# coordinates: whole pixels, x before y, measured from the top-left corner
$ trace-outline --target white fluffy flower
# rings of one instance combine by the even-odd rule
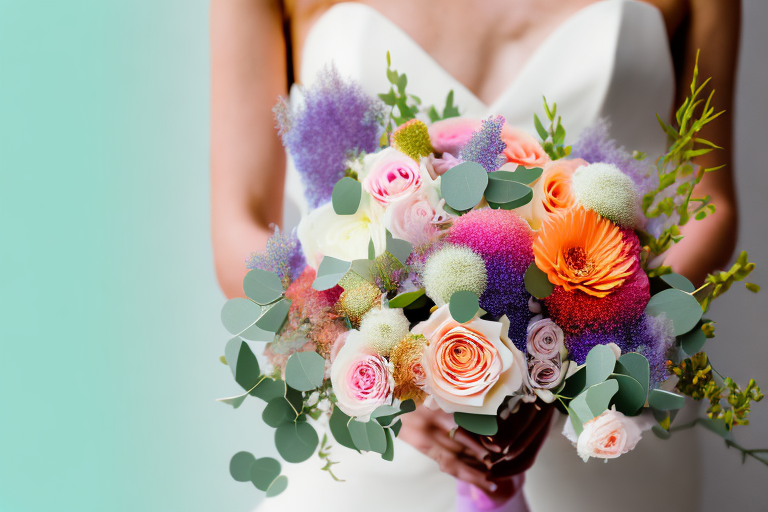
[[[367,193],[363,193],[360,206],[354,215],[337,215],[330,202],[310,212],[299,224],[297,232],[306,260],[310,266],[317,269],[323,257],[328,256],[347,261],[367,258],[369,242],[373,240],[377,257],[384,253],[386,244],[386,231],[382,220],[384,211]]]
[[[409,333],[410,324],[402,309],[398,308],[388,308],[384,307],[380,309],[374,308],[363,316],[360,326],[360,331],[363,335],[367,344],[375,350],[379,355],[388,355],[391,349]]]

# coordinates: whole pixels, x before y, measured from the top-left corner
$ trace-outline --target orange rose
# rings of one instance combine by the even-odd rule
[[[501,323],[475,319],[462,325],[451,318],[447,304],[434,312],[428,320],[419,324],[413,329],[413,333],[425,336],[429,343],[423,353],[423,364],[425,376],[424,387],[428,395],[427,406],[433,400],[443,411],[494,415],[506,396],[511,395],[520,389],[525,371],[523,355],[507,337],[508,323],[504,316]]]
[[[533,198],[529,203],[515,210],[521,216],[528,221],[533,229],[539,229],[543,221],[558,211],[570,208],[576,204],[576,198],[572,188],[572,176],[578,167],[589,165],[586,161],[579,159],[562,159],[546,163],[543,167],[543,172],[540,178],[531,184],[533,191]]]
[[[504,154],[509,162],[528,167],[540,167],[550,161],[550,158],[536,139],[524,131],[505,124],[501,133],[501,139],[507,144]]]

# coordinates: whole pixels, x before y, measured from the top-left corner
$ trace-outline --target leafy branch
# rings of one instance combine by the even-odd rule
[[[677,216],[673,224],[666,227],[658,237],[645,236],[652,239],[647,243],[643,262],[645,266],[657,256],[662,254],[681,239],[679,227],[688,223],[691,219],[702,220],[715,211],[715,207],[711,202],[711,196],[693,197],[694,188],[703,178],[706,173],[721,169],[723,165],[709,168],[697,167],[690,163],[692,159],[705,155],[716,149],[723,149],[715,144],[698,136],[699,132],[708,124],[720,116],[724,111],[716,112],[711,103],[715,90],[711,91],[706,100],[701,99],[701,94],[712,78],[706,79],[702,84],[698,85],[698,52],[689,95],[675,113],[675,121],[676,127],[663,121],[657,113],[657,119],[661,127],[666,134],[670,143],[667,152],[657,159],[656,166],[659,177],[659,187],[643,196],[642,208],[647,218],[654,218],[664,215],[672,219]]]
[[[534,124],[537,132],[542,140],[542,147],[552,160],[556,160],[569,155],[571,151],[571,146],[564,146],[565,134],[565,130],[561,123],[561,117],[557,115],[557,104],[553,103],[551,110],[545,97],[543,97],[543,102],[546,115],[550,123],[548,129],[544,127],[538,116],[534,113]]]
[[[416,117],[420,110],[421,102],[420,98],[406,92],[408,80],[405,73],[399,73],[391,67],[391,58],[389,52],[387,52],[387,77],[390,83],[390,90],[386,93],[377,95],[390,109],[385,126],[386,131],[382,139],[382,145],[387,145],[391,134],[397,127]]]

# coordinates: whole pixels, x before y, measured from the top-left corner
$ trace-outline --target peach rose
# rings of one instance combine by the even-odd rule
[[[505,316],[499,323],[476,318],[462,325],[452,318],[447,304],[436,310],[428,320],[417,325],[412,332],[427,337],[428,343],[423,355],[425,378],[424,388],[429,395],[427,406],[432,400],[445,412],[460,412],[495,415],[506,396],[512,395],[521,388],[526,369],[523,355],[512,343],[507,336],[508,322]]]
[[[363,189],[371,195],[381,205],[386,206],[391,202],[409,195],[419,189],[422,183],[422,179],[420,165],[408,156],[392,148],[387,148],[375,154],[366,156],[363,170],[364,178],[362,182]]]
[[[563,433],[577,448],[578,455],[586,462],[590,457],[605,459],[612,459],[630,451],[635,447],[642,437],[642,432],[650,429],[655,421],[646,413],[633,417],[628,417],[615,410],[615,406],[583,424],[583,430],[580,435],[576,436],[571,420],[567,420]]]
[[[572,188],[572,183],[571,179],[575,171],[580,167],[589,164],[581,159],[561,159],[546,163],[543,167],[543,172],[539,179],[532,184],[533,192],[533,198],[529,203],[515,210],[520,215],[529,222],[533,229],[539,229],[543,221],[558,210],[570,208],[576,204],[576,198]]]
[[[428,129],[431,143],[436,153],[450,153],[451,155],[458,156],[460,150],[470,139],[475,131],[479,130],[482,125],[480,120],[460,117],[454,117],[435,122]]]
[[[505,124],[501,133],[501,137],[507,146],[504,152],[505,156],[509,162],[528,167],[540,167],[549,162],[550,158],[536,139],[524,131]]]

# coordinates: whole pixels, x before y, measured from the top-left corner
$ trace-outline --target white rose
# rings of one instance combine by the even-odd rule
[[[578,455],[586,462],[590,457],[609,459],[615,458],[634,449],[642,437],[642,432],[649,430],[654,423],[651,415],[647,411],[639,416],[629,417],[615,410],[615,405],[613,408],[605,411],[599,416],[583,424],[583,432],[577,437],[570,419],[567,420],[562,434],[576,446]]]
[[[365,422],[369,420],[372,412],[380,406],[391,403],[394,389],[394,379],[392,375],[392,365],[383,357],[378,354],[367,344],[364,336],[358,330],[350,330],[343,345],[336,355],[330,369],[330,375],[334,393],[337,399],[337,406],[346,414]]]
[[[363,193],[360,206],[354,215],[337,215],[330,202],[314,210],[299,223],[297,234],[308,264],[317,269],[323,257],[328,256],[347,261],[367,258],[369,242],[372,238],[377,256],[384,253],[386,244],[386,232],[383,222],[383,208],[370,198],[369,194]]]

